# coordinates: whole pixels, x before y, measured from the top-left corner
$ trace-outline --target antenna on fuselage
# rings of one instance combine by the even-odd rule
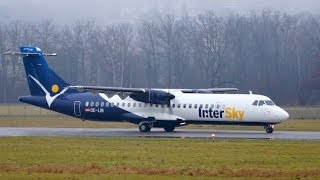
[[[249,94],[252,95],[253,94],[251,90],[249,90]]]

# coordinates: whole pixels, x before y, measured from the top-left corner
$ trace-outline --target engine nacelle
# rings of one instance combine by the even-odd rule
[[[174,99],[176,97],[170,93],[159,90],[147,90],[143,93],[134,93],[129,95],[129,97],[137,101],[143,102],[145,103],[158,104],[163,105],[170,104],[170,100]]]

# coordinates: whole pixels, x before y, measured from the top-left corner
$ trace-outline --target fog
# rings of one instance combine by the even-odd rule
[[[173,0],[57,0],[53,1],[37,0],[24,1],[20,0],[0,1],[0,52],[5,52],[9,50],[18,50],[19,46],[25,45],[36,46],[49,53],[56,52],[58,57],[49,59],[50,66],[68,82],[75,85],[91,85],[156,88],[195,88],[238,87],[241,93],[248,93],[250,89],[257,94],[264,94],[275,100],[277,104],[290,105],[309,105],[320,104],[320,1],[316,0]],[[29,94],[22,61],[17,61],[16,57],[0,56],[0,102],[16,102],[18,96]]]
[[[320,0],[106,0],[34,0],[0,0],[0,21],[22,19],[25,21],[38,21],[45,18],[54,20],[55,23],[64,24],[72,22],[76,20],[93,20],[101,24],[107,24],[117,22],[131,22],[138,21],[147,17],[151,18],[160,14],[171,14],[176,16],[189,15],[193,16],[207,10],[213,10],[219,15],[227,15],[231,13],[246,13],[252,11],[260,11],[264,9],[270,9],[275,11],[279,11],[287,13],[294,13],[294,14],[307,12],[312,13],[316,13],[320,12]]]

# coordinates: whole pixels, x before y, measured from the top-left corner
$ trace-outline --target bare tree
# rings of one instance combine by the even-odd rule
[[[221,85],[224,83],[222,77],[222,70],[226,67],[224,66],[228,49],[226,42],[226,37],[224,20],[220,17],[217,17],[214,12],[208,11],[207,13],[201,14],[196,18],[195,23],[196,24],[194,32],[195,33],[190,36],[194,36],[193,43],[194,44],[193,49],[194,54],[193,56],[199,64],[204,79],[208,82],[207,85],[212,87],[216,87]]]
[[[78,22],[74,23],[71,29],[71,38],[73,39],[70,39],[73,43],[74,48],[77,50],[78,58],[78,62],[80,66],[79,68],[81,76],[80,83],[85,84],[86,80],[86,72],[85,74],[86,68],[85,70],[86,61],[89,57],[88,56],[90,52],[89,51],[91,50],[90,45],[90,41],[92,37],[92,35],[95,29],[95,22],[91,21],[81,22],[83,21],[76,21]]]
[[[159,36],[162,48],[162,54],[163,58],[165,58],[167,62],[167,72],[165,72],[163,73],[169,75],[164,77],[166,78],[164,79],[168,79],[168,88],[171,88],[172,84],[172,71],[173,61],[174,41],[174,33],[175,17],[172,15],[166,15],[160,19],[161,23],[160,22],[158,36]]]
[[[125,75],[127,64],[130,56],[132,37],[133,39],[132,29],[131,25],[127,24],[121,24],[119,25],[112,25],[108,26],[104,31],[100,31],[100,39],[97,44],[100,48],[102,54],[101,57],[103,57],[106,67],[110,68],[113,79],[113,86],[124,86],[126,78]]]
[[[147,87],[151,88],[157,86],[159,80],[160,72],[159,68],[161,65],[160,57],[159,56],[160,50],[159,39],[157,35],[158,31],[158,28],[155,22],[148,22],[146,21],[142,23],[142,24],[139,31],[139,46],[141,50],[141,57],[144,64],[145,62],[145,66],[147,77],[146,75],[147,81]]]
[[[52,19],[43,19],[35,28],[36,35],[36,39],[38,46],[45,50],[55,50],[55,45],[58,44],[57,28]]]

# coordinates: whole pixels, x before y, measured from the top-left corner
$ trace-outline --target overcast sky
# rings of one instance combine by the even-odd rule
[[[135,21],[158,13],[165,14],[183,15],[185,14],[194,15],[209,9],[216,11],[220,15],[225,15],[231,13],[245,13],[254,10],[258,11],[266,8],[289,13],[297,13],[308,12],[316,14],[319,14],[320,10],[320,0],[0,0],[0,21],[16,19],[31,21],[37,21],[46,18],[52,19],[57,23],[63,24],[77,20],[90,19],[102,23]]]

